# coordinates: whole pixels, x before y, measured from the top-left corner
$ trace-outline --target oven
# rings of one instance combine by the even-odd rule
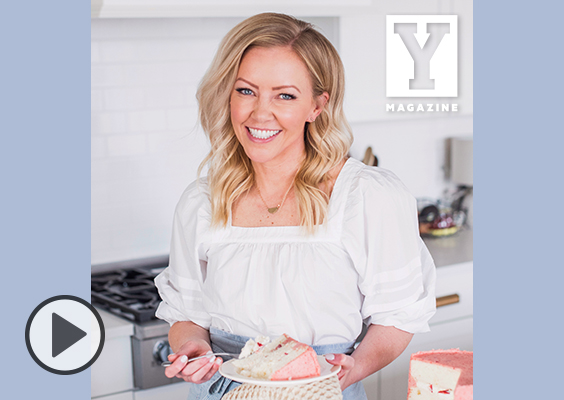
[[[154,279],[162,270],[168,266],[168,257],[157,257],[149,259],[139,260],[127,262],[93,266],[91,278],[91,294],[92,304],[96,307],[132,323],[133,329],[127,354],[131,356],[131,364],[133,380],[133,391],[137,393],[141,391],[182,382],[179,378],[168,379],[164,374],[164,368],[159,364],[167,360],[167,356],[172,353],[168,341],[169,323],[155,318],[155,312],[161,300],[154,284]]]

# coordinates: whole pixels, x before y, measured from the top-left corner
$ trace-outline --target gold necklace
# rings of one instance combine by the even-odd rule
[[[261,194],[260,189],[255,180],[255,183],[259,196],[266,207],[268,212],[272,214],[276,213],[283,205],[290,190],[293,186],[294,185],[295,175],[293,179],[282,200],[277,206],[273,207],[269,207],[265,200],[263,198]],[[296,174],[297,176],[297,171]]]

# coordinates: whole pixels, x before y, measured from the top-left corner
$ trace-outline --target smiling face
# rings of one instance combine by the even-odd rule
[[[314,119],[321,111],[328,98],[327,92],[314,99],[312,92],[312,85],[308,70],[299,57],[288,47],[275,47],[273,48],[253,48],[246,53],[241,62],[235,84],[231,96],[231,121],[236,135],[247,155],[253,162],[267,166],[294,165],[297,160],[301,160],[305,153],[304,131],[305,123]]]

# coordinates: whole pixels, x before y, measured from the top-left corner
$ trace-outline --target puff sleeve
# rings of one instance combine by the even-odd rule
[[[428,321],[435,314],[435,284],[436,276],[434,262],[419,234],[416,201],[396,175],[386,169],[375,167],[366,167],[361,170],[352,182],[344,214],[342,242],[352,260],[358,275],[358,287],[363,297],[361,313],[366,323],[391,326],[412,333],[429,331]]]
[[[207,329],[211,323],[211,318],[204,308],[203,303],[202,289],[206,275],[207,261],[202,239],[209,227],[209,202],[207,194],[197,180],[185,190],[176,208],[173,223],[169,266],[155,278],[155,283],[162,300],[156,312],[157,317],[166,321],[172,326],[176,321],[191,321]]]

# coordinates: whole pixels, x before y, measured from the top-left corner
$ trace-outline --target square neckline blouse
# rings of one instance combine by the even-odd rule
[[[352,157],[348,157],[342,167],[338,174],[329,199],[328,206],[328,212],[327,219],[330,220],[331,212],[335,206],[334,205],[341,191],[342,181],[341,177],[349,173],[348,167],[351,163]],[[266,229],[279,230],[283,229],[292,230],[298,230],[304,228],[300,225],[288,225],[266,226],[237,226],[232,224],[232,212],[230,212],[228,220],[226,227],[232,230],[259,230]],[[324,226],[323,224],[315,226],[317,228]]]
[[[177,321],[191,321],[207,329],[212,327],[235,334],[247,336],[288,334],[298,340],[311,345],[351,342],[360,334],[363,322],[369,324],[392,325],[411,333],[428,331],[428,321],[435,309],[433,261],[417,231],[416,201],[397,177],[390,171],[377,167],[370,167],[351,157],[347,159],[338,175],[330,198],[326,221],[312,234],[304,234],[302,225],[240,227],[229,224],[217,229],[210,229],[211,209],[206,180],[196,181],[187,188],[180,200],[175,213],[169,266],[155,280],[162,301],[156,315],[172,324]]]

